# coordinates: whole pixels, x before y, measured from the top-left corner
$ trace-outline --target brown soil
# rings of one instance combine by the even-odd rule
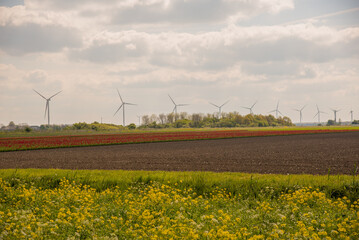
[[[298,174],[304,173],[311,174],[327,174],[330,168],[330,174],[352,174],[359,165],[359,132],[350,132],[348,133],[339,133],[304,135],[261,137],[190,141],[153,143],[87,147],[66,148],[10,152],[0,152],[0,168],[48,168],[71,169],[111,169],[144,170],[189,171],[242,172],[263,173]]]

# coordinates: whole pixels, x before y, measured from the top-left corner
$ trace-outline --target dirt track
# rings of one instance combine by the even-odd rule
[[[293,173],[327,174],[329,168],[331,174],[353,174],[355,166],[359,166],[359,131],[349,133],[338,133],[306,135],[242,138],[215,140],[134,144],[90,147],[53,149],[11,152],[0,152],[0,168],[49,168],[72,169],[112,169],[190,171],[213,171],[220,172],[224,171],[237,172],[295,174]]]

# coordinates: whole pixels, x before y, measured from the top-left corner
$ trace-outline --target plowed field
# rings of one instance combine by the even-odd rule
[[[143,143],[137,144],[66,148],[8,152],[0,152],[0,168],[49,168],[72,169],[111,169],[144,170],[188,171],[245,172],[262,173],[299,174],[303,173],[312,174],[327,174],[329,170],[331,174],[352,174],[359,165],[359,132],[349,132],[345,133],[336,133],[305,135],[278,136],[245,138],[175,142]]]

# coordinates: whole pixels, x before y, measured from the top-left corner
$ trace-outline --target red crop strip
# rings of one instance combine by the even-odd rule
[[[359,131],[357,130],[330,130],[327,129],[323,130],[288,130],[280,131],[276,130],[258,131],[236,130],[201,131],[181,132],[139,133],[110,134],[90,135],[51,136],[47,137],[0,138],[0,151],[24,150],[29,149],[53,148],[64,147],[83,146],[116,144],[133,143],[148,142],[171,141],[189,140],[210,139],[230,138],[239,137],[265,136],[284,135],[307,134],[338,132],[344,132]]]

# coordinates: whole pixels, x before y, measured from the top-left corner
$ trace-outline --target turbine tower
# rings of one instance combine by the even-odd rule
[[[169,98],[170,98],[174,105],[174,110],[173,108],[172,114],[174,111],[176,116],[177,114],[177,107],[180,106],[186,106],[190,104],[176,104],[170,95],[168,93]]]
[[[326,115],[326,112],[319,111],[321,110],[319,109],[318,105],[316,105],[317,107],[317,111],[316,116],[315,114],[313,118],[316,118],[314,117],[318,116],[318,122],[320,125],[320,115],[321,113],[325,113]]]
[[[335,124],[336,122],[337,111],[338,113],[341,109],[338,110],[334,109],[331,108],[331,109],[334,113],[334,120]]]
[[[115,116],[118,111],[122,108],[123,112],[123,126],[125,126],[125,105],[136,105],[136,104],[124,102],[118,90],[117,88],[117,91],[120,98],[122,104],[120,106],[117,110],[114,115]]]
[[[353,122],[353,111],[352,109],[349,113],[351,114],[351,122]]]
[[[276,118],[278,118],[278,113],[282,115],[283,117],[283,115],[279,110],[279,101],[278,101],[276,109],[269,112],[269,113],[274,112],[276,112]]]
[[[221,105],[219,106],[210,102],[210,104],[218,108],[219,110],[218,115],[219,113],[219,117],[221,117],[221,111],[222,107],[230,101],[229,99],[228,101],[227,101]]]
[[[33,90],[43,98],[46,100],[45,114],[44,117],[45,119],[47,114],[48,118],[48,126],[50,126],[50,102],[53,97],[57,95],[61,92],[63,91],[60,91],[48,98],[45,97],[38,92],[34,89]]]
[[[246,107],[242,106],[242,108],[244,108],[250,110],[250,114],[254,115],[253,114],[253,111],[252,110],[255,105],[256,105],[257,101],[250,107]]]
[[[302,124],[302,113],[303,109],[307,106],[305,105],[300,109],[294,109],[294,110],[299,112],[300,114],[300,124]]]

